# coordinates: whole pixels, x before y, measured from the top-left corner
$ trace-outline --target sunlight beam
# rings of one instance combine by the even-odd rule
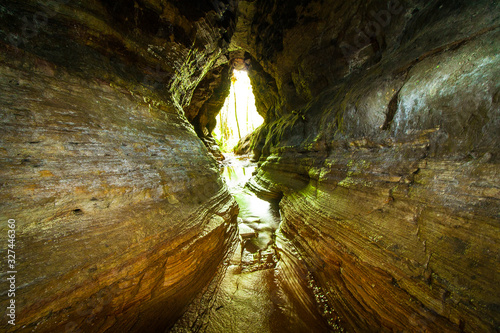
[[[221,148],[222,152],[231,152],[233,148],[239,141],[238,126],[242,138],[253,131],[265,121],[257,112],[255,104],[255,98],[253,94],[252,87],[248,76],[247,71],[242,71],[234,70],[230,92],[222,108],[217,116],[217,124],[213,132],[213,136]],[[238,124],[236,121],[238,118]]]

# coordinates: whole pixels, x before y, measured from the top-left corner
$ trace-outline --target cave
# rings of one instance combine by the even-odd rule
[[[1,331],[6,332],[111,332],[498,332],[500,328],[500,150],[500,4],[493,0],[380,0],[347,2],[338,0],[81,0],[9,0],[0,2],[0,230],[2,267],[0,287]],[[239,141],[232,156],[223,155],[213,133],[230,89],[234,69],[247,72],[263,124]]]
[[[215,128],[211,134],[215,139],[221,152],[230,153],[234,152],[243,153],[249,153],[249,149],[248,145],[250,141],[252,133],[263,124],[264,119],[258,112],[255,105],[255,98],[250,80],[247,70],[237,70],[235,69],[231,78],[231,88],[223,106],[217,116],[217,123]],[[244,147],[245,143],[248,147]]]

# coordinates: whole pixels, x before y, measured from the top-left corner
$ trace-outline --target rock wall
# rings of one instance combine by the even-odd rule
[[[122,332],[165,331],[189,310],[180,326],[202,327],[235,241],[237,207],[219,176],[210,137],[217,109],[226,94],[231,60],[248,65],[258,110],[266,122],[248,141],[261,165],[249,186],[265,197],[280,198],[283,221],[278,242],[280,261],[277,268],[277,281],[296,311],[309,313],[308,318],[317,318],[310,308],[317,305],[331,330],[360,332],[401,331],[496,331],[500,325],[497,277],[499,270],[499,90],[499,6],[496,1],[395,0],[391,1],[286,0],[222,1],[93,0],[84,2],[27,0],[0,4],[0,77],[1,133],[0,137],[1,235],[7,235],[7,219],[16,219],[16,327],[0,322],[2,329],[17,332]],[[8,288],[4,269],[0,287],[3,295]],[[7,307],[8,297],[2,297],[0,307]],[[6,258],[7,248],[2,247],[1,257]],[[327,329],[318,321],[317,331]]]
[[[245,49],[252,60],[250,72],[259,111],[266,116],[266,123],[252,138],[252,147],[260,162],[260,170],[249,186],[263,196],[281,198],[283,223],[281,231],[293,244],[317,286],[318,297],[327,305],[324,312],[334,330],[360,332],[401,331],[446,331],[493,332],[500,326],[498,287],[500,190],[498,185],[500,125],[499,99],[499,7],[495,1],[353,1],[242,1],[239,8],[245,19],[237,24],[232,43]],[[289,289],[294,290],[295,275],[282,270]],[[295,282],[298,295],[304,287]]]
[[[198,136],[205,144],[211,153],[216,159],[221,160],[225,159],[213,137],[212,133],[215,128],[217,123],[216,116],[224,105],[225,101],[229,94],[231,81],[230,80],[232,67],[227,62],[225,64],[217,67],[207,74],[195,90],[191,103],[184,110],[185,114],[189,121],[193,126]],[[226,62],[227,58],[223,57]]]
[[[0,208],[1,258],[7,258],[7,219],[16,219],[16,326],[9,325],[3,315],[0,324],[2,332],[162,332],[173,325],[200,292],[214,292],[208,286],[212,279],[225,271],[222,263],[230,252],[237,236],[236,215],[239,210],[219,175],[218,167],[184,115],[182,108],[190,103],[194,88],[215,65],[228,44],[226,29],[231,20],[225,17],[230,4],[215,0],[208,4],[148,1],[95,1],[73,2],[60,0],[47,2],[25,1],[0,5],[0,103],[1,107],[0,166],[1,201]],[[6,269],[2,269],[0,306],[5,309],[8,303]]]

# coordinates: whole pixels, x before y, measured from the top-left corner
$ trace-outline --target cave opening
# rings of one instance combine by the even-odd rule
[[[217,117],[217,124],[213,132],[213,136],[218,144],[222,152],[226,153],[230,153],[240,140],[251,133],[263,123],[264,119],[258,113],[255,104],[255,99],[250,79],[246,70],[240,70],[234,69],[232,74],[231,81],[230,91]]]
[[[16,333],[86,332],[90,333],[239,332],[496,332],[500,326],[500,290],[498,280],[500,244],[500,102],[500,1],[488,0],[392,0],[362,1],[250,0],[138,0],[50,1],[3,1],[0,5],[0,223],[0,255],[9,271],[0,272],[0,307],[6,310],[0,331]],[[265,122],[250,122],[254,104]],[[221,154],[228,151],[241,138],[233,154]]]

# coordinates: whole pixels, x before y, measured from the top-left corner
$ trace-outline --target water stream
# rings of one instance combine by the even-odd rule
[[[216,333],[237,332],[279,333],[326,332],[330,331],[319,313],[308,271],[304,265],[303,260],[292,243],[280,231],[281,220],[278,202],[262,200],[245,187],[257,165],[246,158],[237,158],[228,154],[224,163],[222,172],[231,193],[239,204],[240,210],[238,218],[239,236],[239,245],[231,260],[225,276],[222,280],[217,298],[217,306],[215,312],[210,318],[206,332]]]
[[[247,270],[268,268],[272,268],[276,261],[274,248],[275,244],[275,232],[279,228],[280,218],[278,202],[270,202],[259,198],[244,186],[251,177],[256,165],[252,163],[247,159],[238,159],[230,155],[229,156],[223,170],[223,175],[227,183],[231,193],[239,204],[240,210],[238,217],[238,223],[242,245],[240,250],[242,270]]]
[[[270,202],[260,199],[253,193],[244,187],[246,183],[251,177],[256,166],[247,159],[239,159],[233,156],[228,155],[224,164],[223,175],[230,191],[240,206],[238,221],[240,237],[240,243],[231,261],[219,293],[220,305],[211,319],[206,332],[290,332],[291,324],[288,317],[284,315],[282,294],[276,282],[274,271],[277,260],[275,248],[275,233],[280,223],[279,207],[277,202]]]

